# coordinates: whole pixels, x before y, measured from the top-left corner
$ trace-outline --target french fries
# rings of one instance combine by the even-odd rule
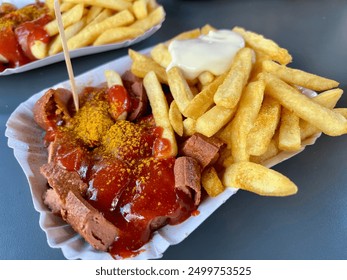
[[[173,129],[179,136],[183,136],[184,129],[183,124],[183,120],[182,115],[175,101],[175,100],[171,102],[169,110],[169,119]]]
[[[139,77],[144,78],[147,73],[151,71],[155,72],[160,82],[163,83],[167,84],[168,83],[168,79],[167,74],[164,68],[163,68],[151,58],[133,50],[129,49],[129,55],[133,62],[131,66],[131,70],[135,75]]]
[[[171,61],[171,56],[166,45],[161,43],[157,45],[151,50],[151,56],[155,62],[156,62],[161,66],[166,69],[169,65]]]
[[[241,98],[239,107],[234,118],[230,123],[231,126],[231,130],[229,135],[227,144],[231,147],[231,151],[233,156],[234,162],[249,161],[249,150],[247,147],[247,139],[250,132],[255,122],[260,110],[263,99],[265,84],[261,81],[256,81],[248,84]]]
[[[184,77],[182,73],[178,67],[174,67],[167,71],[168,83],[170,87],[171,93],[176,102],[176,103],[178,107],[181,112],[184,112],[186,107],[193,98],[194,97],[187,82]]]
[[[148,13],[147,5],[147,1],[145,0],[135,0],[133,4],[133,10],[134,14],[137,19],[143,19],[147,17]]]
[[[117,11],[121,11],[126,9],[130,7],[131,5],[132,4],[128,1],[124,0],[65,0],[66,2],[71,3],[89,5],[96,6],[100,7],[107,8]]]
[[[217,133],[220,129],[228,123],[234,115],[236,111],[236,108],[232,108],[232,109],[221,106],[215,105],[209,110],[196,120],[196,132],[198,132],[208,137],[210,137]]]
[[[87,26],[74,36],[67,41],[68,48],[71,50],[79,48],[85,47],[91,44],[104,32],[111,28],[118,27],[130,24],[134,21],[134,16],[128,10],[124,10],[102,21],[98,24],[92,24]]]
[[[81,19],[81,20],[69,26],[65,29],[65,36],[67,40],[68,40],[79,32],[85,26],[86,22],[86,20],[85,19]],[[51,42],[49,47],[48,54],[49,55],[53,55],[58,53],[62,51],[63,49],[61,40],[59,36],[56,36]]]
[[[326,90],[337,87],[339,83],[333,80],[318,76],[298,69],[294,69],[286,66],[285,65],[281,65],[270,60],[265,60],[262,64],[263,71],[268,72],[274,74],[280,78],[287,83],[311,89],[317,91],[321,91]]]
[[[104,73],[104,74],[106,78],[108,88],[111,88],[112,86],[119,85],[123,86],[123,82],[119,73],[113,70],[106,70]],[[124,111],[120,114],[114,114],[111,109],[111,112],[110,112],[114,118],[114,119],[119,120],[124,120],[126,119],[128,114],[127,111]]]
[[[186,137],[192,136],[195,132],[196,134],[196,120],[195,120],[191,118],[187,118],[183,120],[183,136]]]
[[[111,44],[123,42],[134,39],[142,35],[156,25],[161,23],[165,17],[165,12],[162,6],[157,4],[155,0],[138,0],[134,1],[124,0],[61,0],[60,5],[61,9],[63,26],[65,30],[65,35],[68,41],[68,48],[72,50],[84,47]],[[51,38],[49,44],[42,44],[37,41],[31,49],[32,53],[38,60],[58,53],[62,51],[61,41],[56,20],[55,19],[45,24],[44,29]],[[54,15],[54,0],[46,0],[45,2],[50,10],[52,15]]]
[[[233,187],[268,196],[283,196],[296,194],[298,188],[289,178],[265,166],[271,165],[272,159],[282,153],[285,157],[303,150],[305,141],[309,137],[323,133],[332,136],[338,136],[347,133],[347,108],[334,109],[343,92],[336,81],[287,66],[293,59],[288,51],[273,41],[259,34],[237,27],[232,30],[244,38],[246,46],[238,51],[229,69],[222,74],[217,76],[205,71],[192,80],[186,78],[178,66],[169,68],[172,59],[169,46],[171,40],[190,40],[215,29],[210,24],[201,28],[184,32],[165,42],[157,45],[146,55],[130,50],[129,55],[133,61],[131,69],[136,76],[145,77],[147,86],[150,87],[149,77],[155,76],[160,83],[168,85],[174,100],[169,107],[163,109],[168,116],[162,126],[169,127],[170,137],[174,131],[180,138],[185,139],[197,133],[210,137],[217,137],[226,144],[214,166],[209,166],[202,171],[201,183],[206,192],[212,197],[222,193],[225,187]],[[155,108],[153,115],[158,114]]]
[[[193,99],[185,106],[184,113],[185,116],[190,118],[197,119],[207,111],[214,103],[213,98],[215,93],[218,88],[223,82],[226,76],[226,74],[225,74],[218,77],[201,91],[199,94],[195,95]]]
[[[35,40],[33,44],[30,48],[32,55],[37,59],[42,59],[46,57],[47,55],[48,49],[47,44],[39,40]]]
[[[66,12],[62,14],[62,19],[63,27],[65,28],[81,20],[84,12],[84,5],[82,4],[78,4]],[[53,36],[59,33],[58,24],[56,19],[46,24],[44,28],[48,35],[52,37]]]
[[[141,19],[136,20],[133,24],[130,25],[130,27],[143,29],[143,33],[144,32],[154,26],[160,23],[165,16],[165,14],[164,10],[162,6],[160,6],[148,14],[148,16]]]
[[[136,37],[142,34],[142,29],[125,26],[126,27],[117,27],[105,30],[101,35],[97,37],[93,44],[94,46],[98,46],[113,43],[119,42],[131,39]]]
[[[289,64],[292,60],[291,56],[286,49],[282,48],[276,43],[272,40],[268,39],[261,35],[250,31],[245,30],[244,28],[238,27],[234,27],[233,30],[241,35],[249,46],[256,51],[263,53],[267,55],[272,59],[284,65]]]
[[[285,176],[278,172],[272,169],[269,169],[259,164],[254,163],[250,162],[237,162],[239,163],[234,163],[227,167],[223,175],[222,180],[223,184],[227,186],[231,186],[256,193],[260,195],[271,196],[285,196],[292,195],[296,193],[298,189],[296,185],[290,180]]]
[[[159,81],[154,71],[149,71],[145,76],[143,81],[152,110],[153,115],[156,125],[162,127],[163,129],[162,137],[169,140],[171,148],[169,153],[164,155],[167,157],[172,156],[176,156],[177,152],[177,145],[176,140],[173,129],[170,122],[169,113],[169,108],[165,96],[163,92]]]
[[[301,147],[300,120],[299,117],[295,114],[289,110],[285,108],[283,108],[281,112],[281,117],[279,131],[279,136],[278,145],[281,150],[288,151],[296,151],[300,149]]]
[[[214,167],[209,167],[203,171],[201,178],[202,187],[206,190],[207,194],[212,197],[215,197],[224,191],[225,188],[218,176],[218,174]]]
[[[222,106],[228,108],[235,108],[241,96],[243,89],[247,82],[252,68],[252,50],[248,48],[242,48],[237,54],[233,61],[231,68],[222,84],[215,93],[214,97],[214,101],[217,105]]]
[[[345,118],[339,114],[311,100],[300,92],[272,74],[267,73],[263,76],[266,83],[266,89],[268,94],[280,102],[285,107],[291,110],[302,119],[314,125],[324,133],[331,136],[338,136],[347,133],[347,122]]]
[[[109,88],[113,86],[114,85],[122,85],[123,87],[123,83],[121,77],[116,71],[110,70],[106,70],[104,74],[105,75],[108,87]]]
[[[281,108],[280,103],[276,100],[270,97],[265,96],[262,106],[252,128],[249,132],[247,138],[247,144],[250,154],[259,156],[265,152],[270,142],[274,135],[280,120]]]

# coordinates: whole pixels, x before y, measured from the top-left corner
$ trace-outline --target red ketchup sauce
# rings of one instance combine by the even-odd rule
[[[48,15],[45,15],[36,20],[25,22],[18,26],[15,30],[16,37],[18,42],[27,58],[31,61],[38,59],[31,53],[31,48],[36,41],[40,41],[45,44],[49,43],[51,38],[45,30],[44,27],[46,24],[52,20],[52,17]]]
[[[88,185],[87,198],[90,204],[103,213],[104,216],[120,230],[120,235],[110,248],[110,254],[115,258],[124,258],[134,256],[139,253],[139,249],[149,241],[154,231],[166,224],[178,224],[192,215],[196,209],[193,200],[183,193],[175,188],[174,168],[175,158],[165,156],[171,148],[167,139],[162,138],[162,128],[156,127],[152,116],[148,116],[135,123],[124,120],[117,121],[104,135],[100,145],[93,149],[87,148],[70,133],[63,130],[55,133],[55,138],[59,139],[55,157],[55,162],[63,166],[68,170],[77,172]],[[116,98],[121,110],[131,111],[128,100],[122,89],[115,90],[120,93],[120,98],[110,96],[109,92],[105,90],[105,99],[112,104]]]
[[[3,70],[9,67],[13,68],[16,67],[23,65],[31,61],[30,60],[29,58],[25,56],[18,42],[15,34],[13,29],[10,27],[2,27],[4,28],[0,28],[0,54],[3,60],[4,59],[5,60],[1,64],[2,60],[0,60],[0,65],[2,70]]]
[[[126,90],[123,86],[119,85],[115,85],[111,87],[110,87],[107,92],[108,98],[110,104],[113,108],[112,113],[112,115],[115,120],[119,118],[120,116],[126,112],[130,111],[131,107],[131,100]]]
[[[44,5],[46,4],[38,2],[40,3],[30,4],[20,9],[15,9],[14,5],[11,10],[2,13],[0,17],[0,72],[7,68],[14,68],[28,63],[36,59],[31,52],[30,48],[35,40],[41,41],[46,44],[49,44],[50,38],[44,28],[45,24],[52,20],[52,18],[48,13],[48,8]]]

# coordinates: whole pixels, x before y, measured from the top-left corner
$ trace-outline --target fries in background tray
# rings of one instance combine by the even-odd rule
[[[115,43],[133,39],[141,35],[154,26],[158,24],[164,19],[165,15],[164,9],[153,0],[111,0],[61,0],[61,8],[63,23],[65,29],[68,46],[70,50],[90,46],[96,46]],[[45,29],[52,38],[51,42],[46,49],[42,49],[41,57],[57,54],[62,51],[62,47],[58,31],[56,19],[46,24]],[[54,0],[45,0],[53,15],[54,13]]]
[[[110,45],[120,43],[119,47],[128,41],[147,36],[163,22],[165,15],[164,8],[154,0],[60,0],[60,5],[62,21],[69,50],[74,50],[86,47]],[[54,0],[43,0],[39,1],[33,1],[21,8],[5,3],[0,5],[5,12],[0,14],[0,73],[7,68],[17,68],[36,60],[40,60],[59,53],[63,50],[54,10]],[[10,5],[11,9],[6,9],[6,5]],[[86,49],[86,53],[94,51]]]
[[[160,82],[169,86],[174,100],[170,108],[169,120],[178,137],[186,137],[199,133],[207,137],[217,137],[225,143],[227,147],[221,152],[218,162],[223,168],[207,167],[202,174],[202,185],[210,196],[215,196],[222,192],[226,186],[247,190],[261,195],[272,196],[283,196],[295,194],[298,188],[291,180],[276,171],[265,167],[266,161],[283,152],[297,152],[303,149],[303,141],[322,132],[331,136],[338,136],[347,133],[346,108],[333,109],[343,93],[336,81],[287,66],[293,59],[288,51],[273,41],[259,34],[237,27],[231,29],[244,39],[246,45],[237,52],[229,69],[220,75],[205,71],[196,78],[188,78],[183,75],[183,70],[178,67],[168,67],[173,59],[168,46],[175,40],[185,40],[194,39],[216,29],[208,24],[201,28],[185,32],[166,42],[156,45],[147,56],[130,50],[129,54],[133,62],[131,70],[136,76],[143,77],[155,74]],[[305,92],[314,93],[309,97]]]

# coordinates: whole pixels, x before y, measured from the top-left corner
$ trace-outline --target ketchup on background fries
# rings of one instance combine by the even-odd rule
[[[12,9],[5,9],[5,10],[0,18],[0,58],[1,68],[4,69],[8,67],[13,68],[23,65],[37,59],[32,52],[31,48],[36,41],[40,41],[44,44],[48,44],[50,40],[49,36],[43,27],[53,18],[49,14],[48,7],[43,3],[37,2],[39,3],[28,5],[20,9],[12,6]],[[7,6],[7,4],[2,4],[2,6]]]
[[[164,8],[153,1],[144,0],[128,1],[94,1],[72,0],[61,0],[61,7],[62,21],[69,50],[120,43],[144,36],[146,32],[162,22],[165,16]],[[62,45],[54,12],[54,0],[37,1],[18,9],[14,5],[6,3],[1,4],[0,9],[0,71],[10,68],[16,68],[36,60],[40,60],[62,52]]]

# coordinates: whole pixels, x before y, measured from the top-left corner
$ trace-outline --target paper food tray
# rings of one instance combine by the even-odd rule
[[[113,258],[108,253],[96,251],[87,243],[67,224],[60,218],[52,214],[43,203],[42,196],[47,187],[47,181],[40,173],[39,169],[43,164],[47,162],[47,150],[43,145],[43,131],[35,122],[33,118],[32,108],[38,99],[48,90],[44,89],[21,104],[12,114],[7,123],[7,128],[5,134],[8,138],[8,146],[14,150],[14,154],[27,177],[32,196],[33,203],[35,208],[40,214],[40,219],[39,224],[46,234],[49,246],[56,248],[60,248],[67,259],[95,259],[100,260]],[[182,241],[190,234],[208,217],[221,205],[227,201],[238,190],[234,188],[227,188],[223,193],[214,198],[208,198],[203,201],[199,207],[199,215],[191,217],[181,224],[173,226],[165,226],[154,233],[152,239],[142,248],[143,252],[133,258],[136,259],[154,259],[161,258],[167,248]],[[105,81],[104,70],[111,69],[118,71],[121,74],[130,68],[131,62],[130,57],[126,56],[119,59],[117,59],[76,77],[76,81],[77,87],[80,87],[97,85]],[[302,151],[303,149],[295,153],[283,152],[268,160],[264,165],[271,167],[289,158]],[[320,135],[320,133],[302,142],[304,146],[313,144]],[[68,81],[52,86],[52,88],[62,87],[70,88]],[[147,49],[142,52],[147,53],[151,50]]]
[[[91,46],[85,47],[70,51],[70,57],[73,58],[114,50],[131,46],[144,40],[152,35],[161,28],[162,23],[164,22],[165,18],[163,18],[162,22],[148,30],[141,35],[133,39],[117,43],[104,45],[100,46]],[[46,57],[46,58],[34,61],[19,67],[13,68],[6,68],[4,71],[0,72],[0,76],[2,76],[14,74],[24,72],[45,66],[52,64],[57,62],[64,61],[64,55],[61,51],[61,53]],[[36,2],[33,0],[12,0],[6,1],[15,5],[19,8],[24,6]],[[0,1],[0,5],[1,3],[4,1]]]

